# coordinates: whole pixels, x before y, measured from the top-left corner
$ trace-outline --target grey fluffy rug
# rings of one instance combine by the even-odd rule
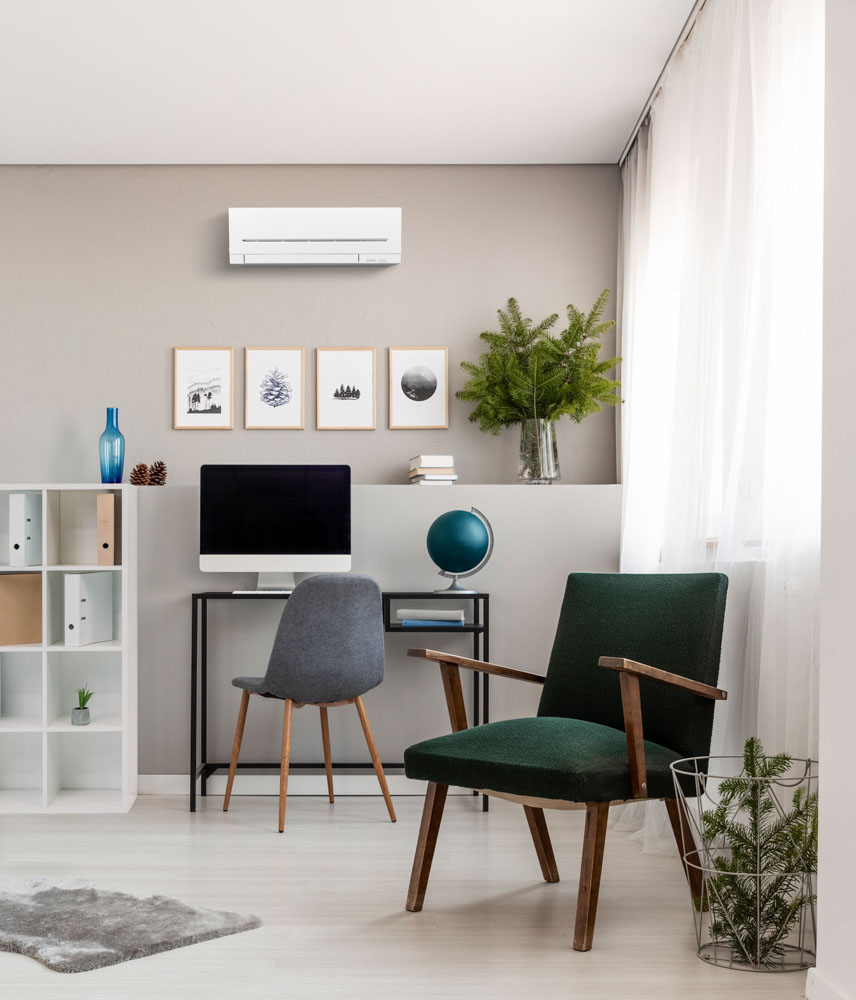
[[[30,956],[55,971],[69,973],[87,971],[255,928],[261,924],[257,917],[192,907],[165,896],[139,896],[113,891],[82,882],[0,881],[0,950]]]

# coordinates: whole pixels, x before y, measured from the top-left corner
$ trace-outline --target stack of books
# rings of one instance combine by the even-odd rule
[[[409,481],[411,485],[430,486],[450,486],[458,479],[454,466],[454,457],[450,455],[417,455],[410,460]]]
[[[401,609],[396,612],[396,616],[401,626],[415,628],[438,627],[448,627],[452,628],[463,627],[465,623],[465,611],[458,609],[426,609]]]

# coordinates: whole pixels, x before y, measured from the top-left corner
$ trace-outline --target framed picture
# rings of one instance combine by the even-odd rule
[[[303,347],[248,347],[245,351],[245,429],[304,429],[305,372],[304,351]]]
[[[316,348],[316,427],[320,430],[374,430],[376,426],[376,369],[374,348]]]
[[[232,429],[234,425],[234,350],[230,348],[183,347],[174,349],[174,429]]]
[[[448,429],[448,347],[389,347],[389,429]]]

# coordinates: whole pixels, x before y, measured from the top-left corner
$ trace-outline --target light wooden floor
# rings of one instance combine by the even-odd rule
[[[86,877],[114,889],[169,894],[189,903],[256,914],[264,921],[261,929],[89,973],[73,975],[54,974],[28,958],[0,953],[0,997],[20,1000],[145,998],[149,1000],[232,998],[519,998],[599,1000],[710,1000],[802,997],[804,974],[756,975],[712,968],[695,958],[689,900],[677,858],[646,856],[625,835],[609,831],[594,950],[577,954],[570,947],[583,814],[547,814],[563,882],[544,884],[521,808],[494,801],[489,815],[477,810],[471,797],[449,798],[423,913],[406,913],[404,901],[422,801],[414,797],[397,797],[398,824],[388,823],[382,798],[341,797],[333,806],[318,798],[290,799],[284,835],[275,833],[276,799],[237,797],[228,816],[219,811],[223,799],[210,798],[191,816],[183,798],[143,797],[128,816],[0,817],[0,876]]]

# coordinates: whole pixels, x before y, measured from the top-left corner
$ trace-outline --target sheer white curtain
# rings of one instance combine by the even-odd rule
[[[738,752],[745,736],[759,734],[767,750],[816,755],[820,503],[823,112],[823,4],[813,0],[708,0],[687,42],[673,58],[644,130],[624,165],[622,332],[623,373],[622,462],[624,489],[623,572],[720,570],[731,578],[721,683],[729,692],[729,701],[718,707],[713,752]],[[648,825],[647,846],[657,846],[657,835]]]

